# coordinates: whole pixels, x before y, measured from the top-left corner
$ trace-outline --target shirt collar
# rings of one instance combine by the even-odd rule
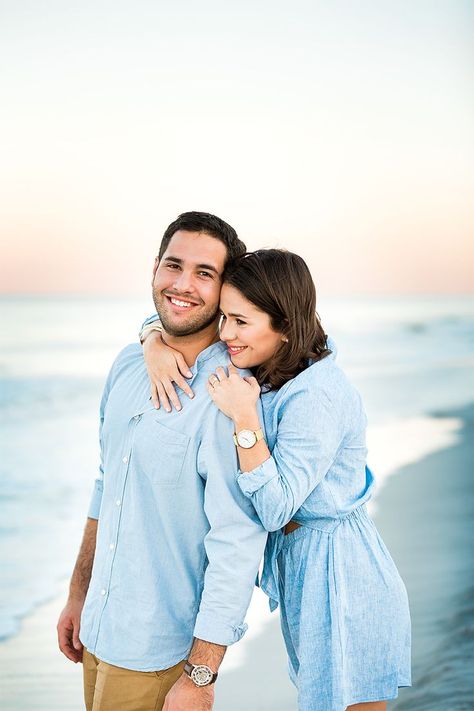
[[[212,344],[205,349],[199,353],[194,364],[190,369],[193,374],[196,374],[205,362],[215,357],[224,355],[227,351],[225,344],[221,341],[217,342]]]

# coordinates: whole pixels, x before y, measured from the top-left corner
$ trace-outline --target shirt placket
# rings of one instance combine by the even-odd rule
[[[97,627],[96,642],[96,646],[98,640],[102,618],[104,611],[109,599],[110,589],[114,566],[116,551],[119,540],[123,506],[126,485],[130,468],[130,463],[132,454],[135,430],[142,416],[142,412],[134,415],[129,421],[127,435],[125,439],[124,447],[121,453],[120,470],[121,476],[117,478],[117,486],[115,490],[114,507],[114,512],[110,526],[109,539],[106,550],[102,552],[106,560],[103,568],[102,585],[99,593],[101,601]]]

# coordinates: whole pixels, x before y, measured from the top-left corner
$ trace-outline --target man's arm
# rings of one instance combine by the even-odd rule
[[[232,422],[216,409],[211,409],[207,418],[207,429],[199,455],[199,473],[206,478],[204,508],[210,527],[204,542],[208,559],[200,607],[194,630],[195,640],[188,660],[194,665],[204,664],[217,673],[227,646],[238,641],[245,632],[244,620],[254,587],[259,564],[264,550],[267,535],[253,507],[240,490],[236,481],[238,473],[238,461],[233,439],[233,427]],[[163,711],[211,711],[213,702],[214,685],[197,687],[187,675],[183,674],[167,695]]]
[[[67,603],[60,616],[57,626],[59,648],[67,658],[76,663],[82,661],[83,646],[79,639],[81,614],[90,582],[96,547],[96,539],[102,499],[104,472],[104,457],[102,431],[104,422],[106,405],[113,382],[115,365],[120,358],[119,354],[109,373],[105,385],[100,405],[100,426],[99,431],[100,453],[100,463],[98,475],[95,481],[89,508],[88,516],[78,557],[72,575]]]
[[[58,641],[60,650],[67,658],[76,663],[82,661],[83,646],[79,639],[80,623],[82,610],[90,581],[96,545],[97,519],[88,518],[86,524],[82,542],[71,580],[68,599],[66,605],[61,614],[57,625]]]
[[[211,711],[214,700],[214,684],[203,687],[197,687],[187,674],[183,673],[168,693],[165,700],[163,711]],[[226,647],[195,638],[188,660],[191,664],[208,666],[213,672],[217,672],[225,655]]]

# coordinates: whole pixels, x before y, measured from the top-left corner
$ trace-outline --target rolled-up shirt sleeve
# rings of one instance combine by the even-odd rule
[[[145,319],[146,320],[142,323],[140,331],[147,326],[157,323],[160,323],[160,318],[158,314],[159,313],[155,313]]]
[[[99,416],[99,434],[100,456],[100,460],[98,476],[95,480],[87,514],[88,518],[99,519],[102,499],[104,472],[103,440],[102,433],[106,407],[113,380],[114,369],[116,361],[115,361],[110,371],[105,384],[100,404]]]
[[[345,437],[343,398],[335,397],[325,388],[312,387],[306,381],[300,385],[296,379],[287,390],[278,426],[276,442],[270,458],[250,472],[239,472],[237,480],[241,490],[252,502],[265,528],[269,531],[276,531],[288,523],[314,489],[325,477],[336,457]]]
[[[248,629],[244,621],[254,587],[259,565],[266,543],[267,535],[250,500],[244,496],[237,485],[238,460],[232,438],[233,428],[231,421],[216,409],[212,411],[211,420],[207,427],[207,435],[203,440],[199,455],[199,474],[205,478],[204,509],[210,528],[204,541],[208,562],[205,574],[203,591],[194,630],[194,637],[214,643],[228,646],[238,641]]]

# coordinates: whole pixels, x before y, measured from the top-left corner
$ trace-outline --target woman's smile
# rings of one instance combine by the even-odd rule
[[[227,343],[226,346],[227,344],[228,351],[231,357],[234,357],[238,355],[248,347],[246,346],[239,346],[231,345]]]

